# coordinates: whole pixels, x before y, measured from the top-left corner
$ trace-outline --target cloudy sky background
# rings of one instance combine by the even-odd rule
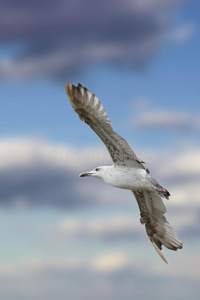
[[[149,300],[157,298],[178,300],[199,299],[200,261],[200,207],[199,203],[200,161],[200,123],[199,78],[200,74],[199,55],[200,51],[199,22],[200,5],[198,1],[158,0],[93,1],[89,0],[64,1],[8,1],[1,1],[0,14],[0,171],[0,234],[1,238],[0,257],[0,294],[2,299],[14,300],[95,299],[117,300],[142,299],[148,296]],[[131,192],[115,189],[96,179],[81,179],[77,175],[98,166],[111,163],[111,159],[101,142],[89,128],[81,122],[73,111],[65,94],[64,85],[68,80],[75,84],[79,82],[95,93],[102,102],[117,132],[127,139],[139,157],[145,161],[152,174],[171,194],[170,200],[165,202],[168,212],[167,217],[183,241],[183,249],[175,252],[164,249],[170,265],[164,264],[151,245],[139,220],[139,211]]]

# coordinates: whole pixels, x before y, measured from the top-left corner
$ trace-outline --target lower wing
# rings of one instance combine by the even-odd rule
[[[149,191],[137,192],[133,191],[139,207],[141,214],[141,218],[140,220],[142,224],[145,224],[146,231],[149,238],[156,250],[163,260],[167,263],[167,261],[162,251],[162,244],[169,249],[173,250],[182,249],[182,243],[175,231],[170,225],[166,219],[164,215],[166,211],[165,205],[164,205],[161,197],[157,193],[153,191]]]

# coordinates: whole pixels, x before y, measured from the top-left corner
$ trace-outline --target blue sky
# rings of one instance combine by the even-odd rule
[[[2,283],[0,293],[3,299],[65,299],[76,300],[81,298],[94,299],[143,299],[147,294],[150,300],[160,296],[164,299],[198,299],[200,250],[199,235],[200,216],[199,201],[200,158],[199,147],[200,116],[199,15],[199,1],[154,0],[150,1],[96,1],[95,8],[92,1],[21,1],[17,4],[13,0],[2,2],[0,17],[2,24],[0,31],[0,101],[1,107],[0,130],[0,188],[1,192],[0,211],[0,234],[3,242],[0,251],[0,276]],[[153,176],[170,191],[172,196],[166,204],[168,212],[167,217],[183,240],[184,249],[176,252],[164,250],[169,262],[167,267],[157,256],[139,221],[139,212],[133,197],[128,191],[114,189],[95,179],[81,179],[77,175],[100,165],[111,163],[108,153],[98,138],[86,124],[82,123],[74,112],[66,96],[64,86],[68,80],[74,84],[80,83],[96,94],[105,108],[116,132],[126,138],[138,156],[145,161]]]

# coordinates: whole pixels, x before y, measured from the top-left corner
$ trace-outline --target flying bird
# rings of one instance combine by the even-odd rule
[[[182,249],[182,242],[174,230],[164,216],[166,209],[162,199],[163,198],[169,199],[170,193],[164,188],[154,179],[150,175],[149,170],[144,166],[144,162],[138,158],[125,139],[124,139],[114,131],[113,131],[111,122],[108,117],[106,112],[98,98],[87,89],[80,84],[76,87],[68,82],[66,86],[66,92],[73,108],[79,116],[81,120],[88,124],[104,143],[108,150],[113,161],[113,165],[109,166],[100,166],[89,172],[82,173],[78,176],[83,177],[89,176],[102,179],[108,184],[115,187],[123,189],[131,190],[137,201],[140,211],[140,220],[141,224],[145,224],[146,231],[149,238],[161,258],[167,263],[167,261],[162,250],[162,245],[172,250]]]

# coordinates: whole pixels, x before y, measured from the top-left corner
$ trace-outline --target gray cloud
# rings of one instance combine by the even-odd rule
[[[66,206],[72,206],[81,205],[80,196],[75,187],[75,179],[70,170],[65,170],[55,165],[51,165],[45,162],[36,159],[25,165],[11,167],[7,169],[1,169],[0,174],[0,179],[1,203],[7,206],[11,205],[24,204],[22,205],[30,204],[34,206],[43,205],[55,205],[59,207]]]
[[[3,141],[0,142],[0,194],[1,192],[0,204],[7,207],[19,205],[32,206],[52,206],[60,208],[80,207],[84,207],[88,205],[123,203],[123,196],[120,196],[120,192],[112,189],[101,181],[93,178],[87,180],[78,176],[82,171],[88,171],[101,164],[109,164],[108,159],[108,154],[103,151],[94,150],[79,152],[69,148],[52,145],[41,141],[31,140],[22,140]],[[112,192],[112,197],[109,196]]]
[[[77,240],[82,241],[87,240],[107,242],[111,243],[115,242],[135,240],[139,239],[141,241],[142,239],[146,240],[147,238],[144,228],[139,221],[139,213],[136,217],[133,210],[133,214],[131,217],[120,215],[116,216],[110,215],[110,219],[103,218],[99,219],[85,220],[78,218],[67,218],[58,224],[53,232],[49,234],[48,240],[56,241],[60,244],[65,243],[67,241]],[[196,238],[199,236],[200,220],[200,209],[199,205],[191,205],[187,204],[176,206],[171,207],[170,202],[167,206],[169,209],[170,213],[166,215],[172,225],[177,231],[183,239]]]
[[[188,254],[184,254],[181,259],[175,259],[169,267],[154,261],[150,262],[132,259],[123,254],[110,253],[100,257],[85,259],[72,258],[67,260],[54,260],[48,261],[48,259],[38,260],[28,260],[13,264],[3,263],[0,272],[1,285],[0,290],[3,299],[33,299],[52,300],[56,298],[63,299],[77,300],[81,298],[88,299],[104,299],[108,300],[117,299],[143,299],[147,297],[151,300],[157,297],[167,300],[169,298],[186,300],[190,297],[195,300],[199,297],[198,293],[199,285],[199,270],[197,262],[200,256],[192,256]]]
[[[108,62],[120,65],[136,65],[145,64],[163,42],[172,11],[177,6],[178,0],[162,0],[142,1],[136,0],[132,1],[126,0],[122,2],[121,0],[103,1],[80,0],[74,1],[58,1],[54,0],[50,1],[14,1],[1,1],[0,20],[1,20],[0,33],[0,41],[5,44],[15,42],[21,43],[22,47],[21,51],[13,57],[2,60],[1,65],[0,77],[5,79],[8,78],[24,78],[32,76],[49,76],[54,78],[67,77],[75,72],[82,70],[84,67],[93,63],[104,62]]]
[[[137,207],[136,203],[132,206],[135,201],[133,196],[130,192],[113,188],[99,180],[94,178],[86,179],[77,177],[81,172],[90,170],[99,165],[105,164],[109,164],[107,157],[103,151],[91,150],[87,150],[81,153],[72,149],[65,147],[60,147],[39,141],[29,140],[0,141],[0,205],[4,207],[14,207],[18,205],[41,207],[42,206],[66,209],[73,208],[93,207],[96,205],[116,206],[133,209]],[[166,204],[170,214],[166,216],[177,231],[185,236],[198,235],[199,221],[199,169],[198,165],[199,157],[199,152],[194,150],[191,152],[172,156],[168,153],[157,154],[157,159],[151,163],[150,169],[162,185],[168,187],[171,193],[170,201]],[[83,238],[109,240],[129,239],[133,237],[140,237],[142,231],[145,237],[144,229],[139,222],[139,212],[137,209],[138,219],[126,219],[119,217],[101,221],[93,220],[86,222],[74,219],[65,220],[55,228],[56,235],[61,242],[67,238],[76,239]],[[160,168],[164,160],[169,162],[165,167]]]
[[[79,174],[76,168],[76,162],[74,162],[74,168],[73,170],[70,164],[71,159],[70,156],[72,152],[66,148],[64,153],[63,147],[59,149],[53,146],[50,146],[42,142],[34,141],[20,141],[6,142],[1,142],[0,161],[1,166],[0,175],[0,194],[1,192],[0,204],[5,206],[26,205],[37,206],[43,205],[61,207],[80,207],[87,204],[96,203],[100,201],[97,196],[96,202],[91,198],[87,197],[84,191],[83,180],[79,187],[77,186],[78,174]],[[74,159],[81,161],[81,157],[77,158],[74,152]],[[83,186],[83,192],[81,189]]]

